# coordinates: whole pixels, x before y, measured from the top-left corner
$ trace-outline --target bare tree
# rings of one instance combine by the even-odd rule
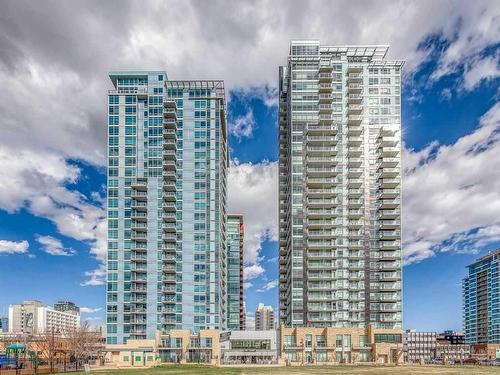
[[[77,369],[80,364],[88,363],[89,359],[95,359],[99,358],[102,352],[103,348],[100,331],[93,329],[86,320],[82,325],[82,326],[69,332],[68,333],[69,350],[75,360]]]
[[[55,331],[53,327],[52,328],[44,332],[38,334],[34,340],[33,347],[38,353],[41,358],[46,359],[50,367],[50,372],[54,372],[54,365],[56,362],[57,356],[65,353],[66,346],[63,338],[62,338],[60,333]]]

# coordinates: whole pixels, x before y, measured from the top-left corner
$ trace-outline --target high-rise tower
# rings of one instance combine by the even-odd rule
[[[321,46],[318,41],[291,41],[287,65],[279,69],[279,133],[280,293],[280,322],[285,325],[304,326],[360,327],[370,324],[380,328],[402,328],[401,264],[401,116],[401,69],[404,61],[385,59],[388,46]]]
[[[123,343],[129,338],[154,338],[157,330],[165,332],[175,328],[187,328],[196,331],[202,328],[223,328],[225,324],[225,262],[226,181],[228,157],[224,86],[222,81],[168,81],[164,71],[112,72],[110,77],[115,89],[108,93],[108,227],[107,324],[108,344]]]
[[[243,220],[243,216],[230,214],[227,221],[227,298],[227,329],[232,330],[245,330],[245,316],[243,294],[243,239],[244,233]]]

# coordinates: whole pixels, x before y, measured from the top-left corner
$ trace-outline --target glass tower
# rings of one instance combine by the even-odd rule
[[[500,249],[496,251],[478,259],[468,266],[468,276],[463,279],[463,317],[465,337],[466,344],[500,344]]]
[[[228,215],[227,226],[227,329],[232,330],[245,330],[245,324],[243,300],[243,236],[244,232],[243,225],[243,217],[240,215]]]
[[[279,123],[280,305],[280,322],[288,326],[305,326],[362,327],[370,323],[379,328],[402,328],[401,260],[401,213],[400,209],[401,187],[401,123],[400,112],[401,69],[404,61],[385,59],[388,46],[321,46],[318,41],[291,41],[287,65],[279,68]]]
[[[125,343],[129,338],[136,339],[154,338],[157,330],[165,332],[175,328],[188,328],[194,330],[207,327],[224,327],[225,285],[225,262],[226,179],[228,160],[224,86],[222,81],[168,82],[164,71],[110,72],[110,78],[114,86],[108,96],[108,235],[107,288],[107,340],[108,344]]]

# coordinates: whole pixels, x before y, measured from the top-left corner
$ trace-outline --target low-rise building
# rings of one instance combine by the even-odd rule
[[[420,363],[422,362],[429,363],[434,360],[436,349],[436,339],[437,335],[436,332],[418,332],[414,330],[407,330],[404,335],[404,354],[405,362],[410,363]]]
[[[269,365],[278,363],[278,330],[268,330],[266,331],[239,331],[225,332],[221,334],[221,364],[256,364]]]
[[[374,362],[379,363],[403,363],[402,331],[397,329],[378,329],[370,325],[364,328],[312,327],[280,328],[280,358],[286,363],[292,365],[345,363]]]
[[[44,307],[41,302],[33,300],[29,300],[19,304],[14,304],[9,306],[9,333],[22,334],[38,334],[46,332],[52,332],[58,335],[64,335],[76,329],[80,326],[80,315],[73,312],[58,311],[51,307]]]

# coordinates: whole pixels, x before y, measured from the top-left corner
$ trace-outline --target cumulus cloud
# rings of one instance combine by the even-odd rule
[[[239,139],[251,137],[253,132],[256,125],[254,115],[252,109],[248,108],[246,114],[242,116],[239,116],[229,122],[229,132],[233,135]]]
[[[478,59],[472,63],[466,65],[464,73],[464,88],[467,90],[471,90],[480,84],[483,80],[487,81],[500,77],[500,53],[494,54],[496,55]]]
[[[260,254],[262,241],[268,240],[277,241],[278,235],[278,186],[277,163],[265,161],[257,164],[247,163],[240,163],[233,161],[229,169],[228,188],[228,202],[229,212],[243,213],[244,229],[244,259],[245,263],[244,274],[245,279],[249,280],[263,274],[264,270],[260,264],[261,259]]]
[[[244,280],[246,281],[259,277],[260,275],[264,274],[265,271],[263,267],[257,264],[253,264],[244,267]],[[251,287],[253,284],[248,282],[247,287]]]
[[[88,278],[88,279],[80,284],[82,286],[95,286],[104,285],[106,281],[106,269],[104,264],[100,264],[95,270],[85,272],[85,276],[89,277]]]
[[[268,291],[272,289],[275,289],[278,285],[278,280],[276,279],[271,281],[270,281],[266,283],[263,287],[257,290],[257,292],[264,292]]]
[[[462,137],[456,143],[449,145],[439,145],[436,141],[417,153],[406,149],[403,157],[404,163],[403,196],[403,224],[404,256],[407,263],[417,262],[441,252],[449,251],[462,252],[477,252],[481,246],[500,240],[500,219],[498,213],[500,209],[500,104],[496,104],[480,120],[478,128],[470,134]]]
[[[459,71],[464,63],[476,57],[498,40],[500,3],[496,1],[374,1],[354,2],[346,0],[333,2],[273,1],[259,0],[244,3],[223,1],[141,2],[107,2],[96,1],[48,2],[42,7],[34,2],[19,0],[2,3],[2,21],[0,27],[0,95],[0,208],[12,213],[24,207],[31,213],[52,220],[61,234],[89,243],[90,250],[102,263],[105,259],[106,229],[102,205],[65,186],[79,179],[80,170],[66,161],[77,159],[98,167],[104,166],[106,158],[106,90],[111,85],[106,75],[111,69],[129,69],[166,68],[171,79],[224,79],[228,90],[246,90],[260,96],[269,107],[276,106],[277,66],[285,63],[290,38],[319,38],[324,43],[391,44],[390,57],[406,58],[405,72],[411,75],[432,54],[432,48],[421,44],[430,35],[437,35],[448,42],[439,59],[434,79]],[[246,262],[257,265],[260,243],[265,237],[276,238],[276,199],[249,196],[264,213],[260,219],[252,207],[241,207],[248,210]],[[266,179],[277,170],[274,163],[256,165],[242,165],[231,175],[259,187],[265,193],[275,188],[277,179],[273,179],[269,190],[249,177],[246,170],[253,170]],[[492,69],[484,65],[470,66],[466,85],[476,85]],[[87,285],[94,285],[100,272],[100,268],[92,272]],[[240,208],[232,197],[234,209]],[[240,129],[249,133],[248,126]]]
[[[25,240],[16,242],[17,241],[1,240],[0,241],[0,254],[21,254],[26,253],[29,247],[29,243]]]
[[[58,256],[72,256],[76,253],[72,248],[65,248],[60,240],[48,235],[46,236],[40,235],[36,235],[36,240],[41,246],[42,250],[48,254]]]
[[[81,313],[90,314],[98,312],[102,310],[102,308],[101,307],[97,308],[81,307],[80,306],[80,311]]]

